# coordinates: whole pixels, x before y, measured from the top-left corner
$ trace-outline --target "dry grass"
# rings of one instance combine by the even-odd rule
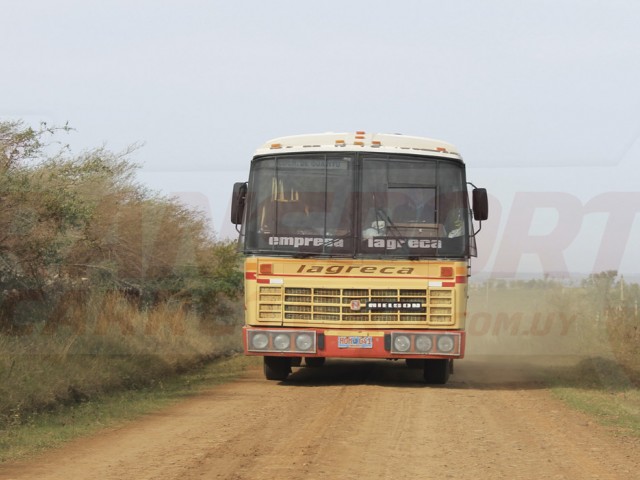
[[[0,429],[0,463],[18,459],[23,459],[48,449],[53,448],[75,438],[92,434],[106,428],[118,427],[124,423],[177,402],[208,389],[212,386],[232,380],[242,373],[247,366],[255,364],[256,357],[247,357],[240,355],[234,355],[210,362],[185,374],[171,376],[144,388],[123,390],[101,395],[94,400],[66,405],[61,405],[51,412],[40,412],[24,418],[20,424],[7,425]]]
[[[214,322],[206,323],[180,303],[164,303],[143,311],[120,295],[94,293],[87,298],[67,303],[57,316],[56,321],[39,325],[28,334],[17,336],[0,335],[0,426],[21,423],[34,412],[51,410],[62,404],[81,403],[107,392],[144,387],[173,374],[185,371],[207,360],[240,348],[239,321],[218,325]]]
[[[619,305],[619,289],[598,304],[597,296],[602,290],[585,286],[568,287],[558,284],[543,288],[508,283],[499,288],[489,288],[485,285],[474,288],[471,293],[467,344],[470,355],[476,354],[529,360],[534,365],[538,362],[540,379],[550,386],[555,394],[573,408],[585,412],[601,423],[615,428],[622,433],[640,437],[640,349],[640,319],[636,308],[625,308]]]
[[[634,336],[629,334],[639,323],[638,317],[630,317],[624,322],[613,320],[607,312],[595,308],[589,302],[588,293],[584,288],[555,285],[551,288],[529,287],[507,284],[506,287],[489,289],[478,285],[470,291],[467,327],[468,338],[467,347],[470,354],[527,356],[532,357],[563,356],[617,358],[622,351],[626,356],[640,361]]]
[[[616,362],[624,370],[626,374],[636,386],[640,386],[640,351],[638,347],[640,344],[640,321],[634,312],[627,312],[620,310],[609,313],[606,324],[609,342],[613,347],[613,355]]]

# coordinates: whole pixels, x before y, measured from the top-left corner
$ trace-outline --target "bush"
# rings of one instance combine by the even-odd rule
[[[137,166],[129,159],[135,146],[117,154],[100,147],[75,157],[56,140],[69,127],[32,129],[19,122],[0,122],[0,380],[0,414],[8,422],[13,416],[61,402],[78,401],[105,390],[141,385],[229,349],[240,348],[236,329],[242,314],[240,298],[242,283],[237,252],[232,244],[217,241],[203,215],[168,197],[150,191],[134,181]]]

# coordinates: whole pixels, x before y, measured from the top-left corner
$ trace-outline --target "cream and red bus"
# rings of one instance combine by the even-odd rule
[[[231,215],[240,232],[240,247],[244,255],[246,321],[243,332],[245,354],[263,356],[266,379],[283,381],[302,361],[309,367],[321,366],[327,358],[403,359],[412,368],[423,368],[425,382],[445,384],[453,368],[453,360],[465,357],[465,325],[470,257],[475,255],[474,222],[488,219],[487,190],[474,187],[470,205],[464,162],[454,146],[438,140],[394,134],[371,134],[359,132],[292,136],[271,140],[257,150],[252,160],[248,182],[235,183]]]

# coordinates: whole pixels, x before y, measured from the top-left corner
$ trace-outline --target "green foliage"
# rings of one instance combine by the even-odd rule
[[[0,305],[0,329],[9,330],[30,320],[16,317],[22,303],[41,300],[50,303],[69,290],[90,289],[123,291],[138,300],[141,309],[168,301],[184,302],[208,317],[228,298],[238,297],[242,285],[238,255],[232,245],[216,242],[206,221],[199,212],[186,208],[174,199],[156,194],[135,183],[134,177],[137,167],[129,158],[135,146],[117,154],[100,147],[72,157],[64,147],[53,155],[48,155],[57,134],[70,128],[54,128],[43,125],[37,131],[19,122],[0,122],[0,290],[3,294]],[[31,316],[30,322],[38,322],[46,319]]]
[[[154,193],[135,182],[136,165],[129,158],[136,146],[116,154],[100,147],[74,157],[55,137],[70,129],[42,126],[36,130],[18,122],[0,122],[0,427],[14,421],[21,423],[35,411],[47,410],[61,404],[80,402],[109,391],[140,387],[215,355],[239,348],[237,327],[243,314],[239,297],[242,286],[239,257],[233,244],[217,242],[203,215],[180,204],[177,200]]]

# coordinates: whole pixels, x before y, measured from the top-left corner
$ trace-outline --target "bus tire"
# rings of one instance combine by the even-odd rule
[[[264,356],[264,375],[267,380],[272,380],[281,381],[285,380],[291,372],[291,362],[289,358],[285,357],[276,357]]]
[[[427,384],[437,384],[442,385],[446,384],[449,378],[451,370],[450,359],[429,359],[425,361],[424,368],[424,379]]]

